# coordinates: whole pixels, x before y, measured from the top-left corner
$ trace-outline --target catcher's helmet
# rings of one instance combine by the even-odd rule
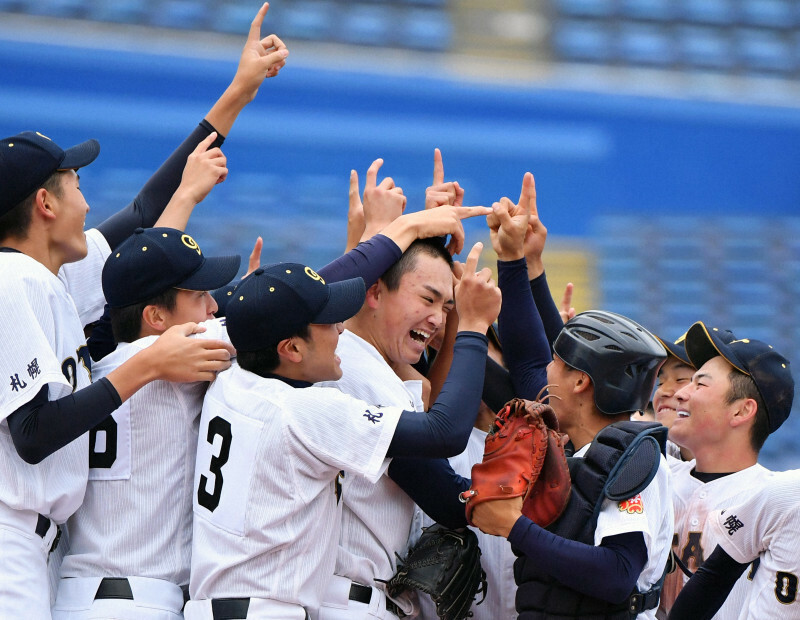
[[[631,319],[611,312],[592,310],[577,315],[566,323],[553,344],[554,352],[568,365],[589,375],[593,383],[595,404],[601,412],[610,415],[643,410],[649,401],[660,364],[668,357],[664,347],[655,336]]]

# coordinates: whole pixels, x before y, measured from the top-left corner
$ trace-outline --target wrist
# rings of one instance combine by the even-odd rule
[[[544,267],[543,263],[541,259],[529,259],[526,257],[528,276],[529,280],[532,280],[540,276],[544,271]]]
[[[458,324],[457,333],[466,332],[474,332],[485,335],[488,329],[490,324],[482,320],[466,320],[460,318]]]

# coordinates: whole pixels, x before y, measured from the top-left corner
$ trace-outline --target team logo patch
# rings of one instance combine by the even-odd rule
[[[305,267],[304,271],[311,279],[319,281],[323,284],[325,284],[325,282],[323,278],[312,269],[309,267]]]
[[[733,534],[744,526],[743,522],[738,519],[737,515],[732,514],[725,520],[723,524],[726,528],[729,536],[733,536]]]
[[[636,496],[618,503],[618,508],[620,512],[626,512],[629,514],[642,514],[644,511],[643,501],[640,493],[636,495]]]
[[[182,234],[181,240],[185,246],[191,249],[196,251],[200,256],[201,250],[196,242],[191,236],[187,234]]]

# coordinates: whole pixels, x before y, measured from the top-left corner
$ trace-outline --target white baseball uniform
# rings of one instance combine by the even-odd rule
[[[800,469],[787,472],[775,473],[756,489],[750,489],[742,501],[710,514],[708,521],[708,531],[713,533],[719,544],[735,561],[743,564],[761,559],[754,575],[749,575],[749,568],[744,577],[751,580],[749,598],[736,615],[725,616],[742,620],[751,618],[785,620],[800,618],[800,601],[798,597],[798,580],[800,576],[800,550],[797,545],[800,538]]]
[[[507,539],[501,536],[493,536],[485,534],[475,527],[471,527],[478,537],[481,554],[481,564],[486,573],[488,585],[485,600],[481,603],[474,602],[471,608],[473,620],[495,620],[516,617],[515,600],[517,587],[514,580],[513,565],[516,558]],[[486,432],[473,427],[465,452],[449,459],[454,472],[470,478],[472,465],[482,461],[485,445]],[[420,595],[420,620],[438,620],[435,605],[428,595]],[[424,525],[429,526],[435,522],[424,514]]]
[[[662,455],[660,465],[655,477],[645,489],[635,497],[619,502],[604,500],[596,525],[594,539],[595,545],[599,545],[605,537],[638,531],[642,532],[648,552],[647,563],[637,579],[637,587],[640,593],[648,591],[661,579],[670,552],[673,533],[674,516],[673,507],[670,499],[672,492],[672,477],[666,461]],[[637,615],[638,620],[655,620],[657,608],[653,608]],[[575,456],[584,456],[590,444],[577,451]]]
[[[0,618],[26,617],[47,618],[51,612],[47,560],[56,529],[51,522],[44,537],[35,534],[41,516],[61,524],[81,505],[86,485],[88,435],[82,436],[35,465],[28,464],[18,456],[9,431],[7,417],[30,400],[47,384],[51,401],[90,385],[91,379],[91,361],[83,331],[84,324],[101,317],[103,305],[100,275],[110,248],[99,230],[89,230],[86,235],[89,250],[86,259],[66,266],[56,276],[36,260],[18,252],[0,252],[0,340],[3,344],[3,354],[0,358],[0,521]]]
[[[772,473],[759,464],[705,483],[690,475],[695,466],[695,460],[685,462],[670,458],[670,465],[673,475],[673,503],[675,511],[675,524],[673,544],[677,557],[692,571],[696,570],[711,553],[722,537],[717,532],[710,530],[708,520],[709,512],[739,503],[751,495],[769,479]],[[750,583],[744,574],[734,587],[725,603],[714,618],[736,618],[749,594]],[[679,568],[665,579],[660,608],[668,613],[688,578]]]
[[[383,617],[395,618],[394,614],[388,614],[385,604],[371,604],[385,596],[383,584],[375,581],[376,578],[388,580],[396,571],[396,554],[407,555],[412,523],[416,523],[415,531],[421,526],[421,521],[414,522],[415,505],[408,495],[385,474],[375,482],[356,476],[345,476],[343,483],[343,499],[342,522],[335,573],[348,583],[335,579],[331,583],[331,591],[325,595],[319,614],[320,620],[332,620],[336,618]],[[398,407],[402,410],[424,411],[421,395],[421,381],[402,381],[386,362],[375,347],[349,330],[345,330],[340,337],[336,352],[341,360],[342,378],[335,382],[326,382],[318,384],[335,387],[345,393],[375,405]],[[372,587],[373,595],[369,605],[348,600],[350,582]],[[417,613],[417,593],[406,592],[394,600],[406,614]]]
[[[89,480],[83,504],[69,520],[70,550],[62,565],[58,596],[53,612],[53,620],[76,620],[100,613],[113,613],[115,618],[141,619],[182,618],[183,596],[180,586],[188,586],[191,552],[192,499],[199,418],[207,382],[185,383],[154,381],[143,387],[89,434]],[[102,378],[157,340],[155,335],[129,343],[124,343],[94,366],[94,379]],[[125,577],[131,582],[133,600],[115,598],[94,600],[101,579],[107,577]],[[195,337],[227,340],[224,320],[205,321],[206,331]]]
[[[258,377],[235,364],[219,375],[206,393],[200,424],[194,488],[194,529],[190,584],[191,600],[185,608],[186,619],[209,618],[213,598],[250,598],[250,618],[304,619],[306,611],[316,609],[334,571],[341,516],[341,469],[376,482],[388,466],[386,453],[403,409],[396,407],[378,408],[327,387],[296,388],[279,379]]]

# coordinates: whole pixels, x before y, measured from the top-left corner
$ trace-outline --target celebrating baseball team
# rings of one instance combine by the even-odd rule
[[[256,240],[245,277],[239,280],[240,256],[209,257],[185,230],[194,209],[229,174],[222,144],[266,78],[278,77],[290,54],[278,35],[261,36],[267,3],[254,18],[235,76],[208,114],[150,178],[130,204],[87,232],[79,171],[100,155],[95,139],[62,150],[46,132],[26,131],[0,140],[0,339],[0,619],[321,619],[703,619],[800,618],[800,471],[772,472],[758,463],[759,449],[790,415],[795,387],[788,359],[769,344],[698,319],[683,336],[652,333],[632,319],[600,309],[575,314],[569,284],[559,307],[550,295],[542,259],[547,231],[539,218],[533,174],[524,174],[518,202],[502,196],[490,207],[464,205],[464,188],[445,177],[442,153],[434,148],[432,181],[420,210],[406,209],[408,198],[390,177],[380,178],[381,158],[368,167],[362,194],[357,171],[351,171],[345,254],[324,267],[292,263],[260,264],[262,238]],[[466,245],[462,219],[484,217],[497,262],[497,283],[490,268],[479,268],[483,244]]]

